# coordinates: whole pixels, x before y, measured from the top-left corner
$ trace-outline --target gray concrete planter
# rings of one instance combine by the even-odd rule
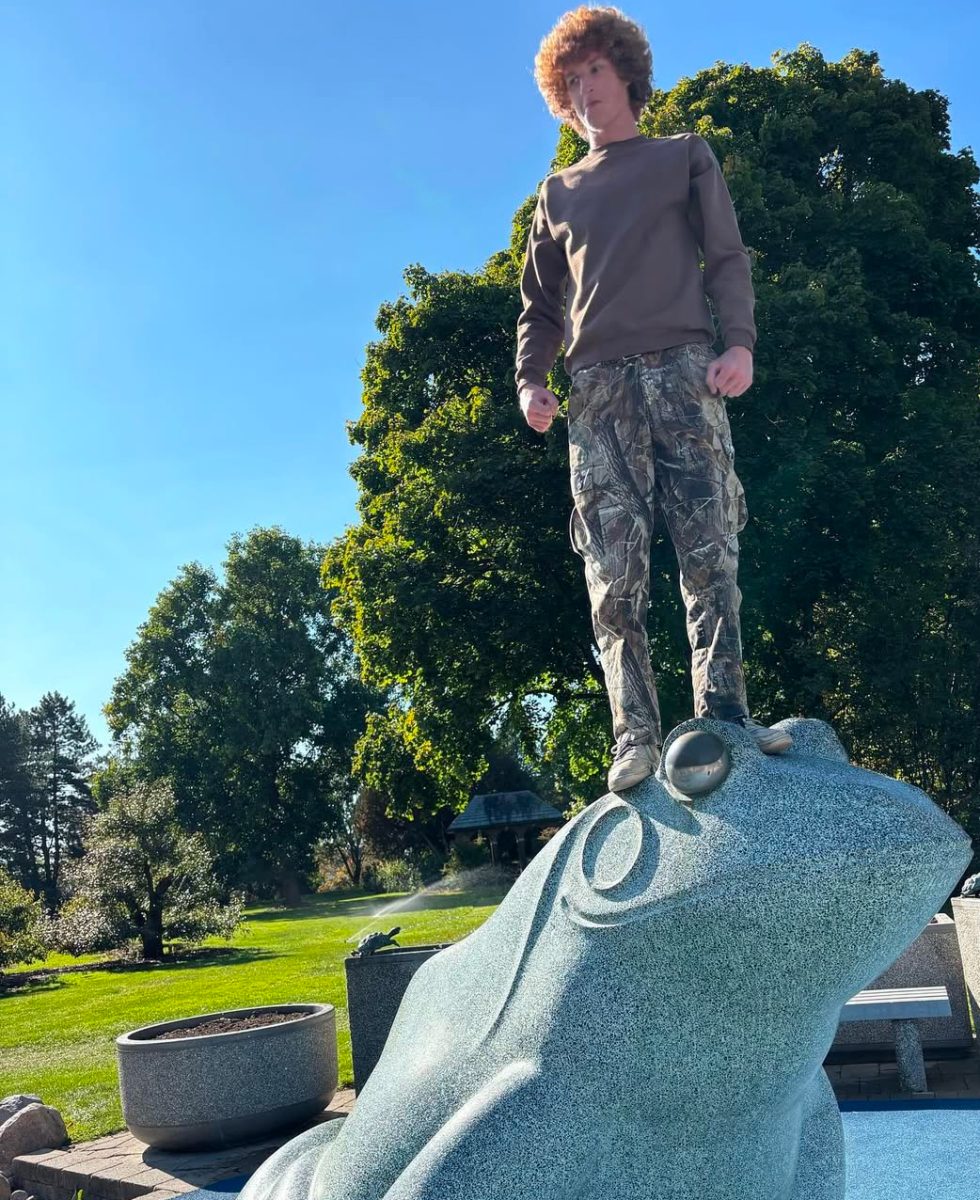
[[[451,943],[442,943],[385,949],[362,957],[350,956],[344,960],[355,1091],[359,1092],[379,1059],[405,992],[416,971],[430,958]]]
[[[873,989],[947,986],[951,1009],[951,1017],[925,1019],[917,1022],[924,1050],[956,1054],[966,1052],[972,1045],[972,1041],[963,968],[957,937],[957,925],[942,912],[922,932],[900,957],[868,986]],[[892,1058],[895,1052],[895,1035],[890,1021],[841,1023],[833,1042],[832,1051],[872,1053],[883,1058]]]
[[[279,1004],[205,1014],[143,1027],[116,1038],[119,1079],[124,1119],[133,1136],[149,1145],[169,1149],[205,1148],[240,1142],[321,1113],[336,1091],[338,1079],[335,1009],[331,1004]],[[147,1040],[173,1029],[187,1029],[219,1016],[242,1017],[265,1013],[298,1011],[307,1014],[295,1021],[243,1030],[159,1041]]]
[[[980,1036],[980,898],[970,897],[953,897],[952,904],[961,958],[975,1026]]]

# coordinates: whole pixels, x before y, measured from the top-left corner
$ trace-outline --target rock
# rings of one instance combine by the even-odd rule
[[[924,793],[910,785],[851,765],[833,730],[821,721],[794,719],[778,723],[794,738],[791,752],[770,757],[737,725],[698,717],[677,727],[664,742],[664,763],[674,741],[693,730],[713,733],[730,753],[730,773],[704,796],[676,795],[664,767],[623,797],[610,793],[591,804],[541,849],[485,924],[421,965],[406,991],[382,1054],[341,1129],[333,1121],[302,1133],[261,1164],[239,1197],[247,1200],[484,1200],[490,1178],[496,1200],[564,1200],[568,1197],[843,1200],[844,1144],[841,1116],[822,1063],[836,1033],[841,1007],[899,956],[944,902],[971,858],[970,839]]]
[[[18,1111],[0,1126],[0,1171],[8,1172],[15,1157],[24,1154],[35,1153],[41,1150],[57,1148],[67,1143],[68,1137],[64,1121],[56,1108],[38,1103],[32,1103]]]
[[[11,1194],[11,1186],[10,1181],[5,1174],[0,1173],[0,1200],[10,1200]]]
[[[18,1189],[11,1194],[10,1200],[34,1200],[34,1197],[30,1196],[25,1190]]]
[[[0,1125],[16,1113],[31,1104],[39,1104],[43,1103],[40,1097],[27,1094],[15,1094],[6,1097],[0,1101]]]

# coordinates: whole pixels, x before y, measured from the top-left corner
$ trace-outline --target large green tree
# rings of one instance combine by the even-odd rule
[[[114,770],[125,786],[136,776],[172,779],[180,821],[189,829],[203,831],[225,877],[261,887],[276,885],[291,899],[312,864],[312,849],[328,821],[330,804],[351,788],[351,755],[375,695],[360,682],[348,639],[337,628],[329,613],[330,596],[318,582],[324,546],[300,541],[275,527],[231,538],[222,576],[198,563],[188,564],[157,599],[127,652],[127,669],[116,681],[105,711],[121,757]],[[98,782],[109,796],[116,788],[108,774]]]
[[[729,405],[740,473],[747,492],[751,520],[742,537],[743,628],[752,710],[768,720],[795,713],[827,719],[839,730],[857,761],[914,779],[962,817],[979,781],[980,444],[977,401],[980,298],[975,250],[980,242],[977,165],[969,150],[951,151],[946,98],[885,77],[875,53],[855,50],[833,63],[807,43],[760,68],[720,63],[653,95],[639,123],[653,137],[692,129],[708,139],[723,166],[753,259],[759,333],[754,386]],[[425,777],[434,802],[460,804],[485,765],[497,723],[506,719],[567,789],[594,796],[602,778],[610,723],[589,625],[582,570],[568,543],[567,443],[560,420],[545,437],[529,431],[515,403],[513,364],[519,281],[534,195],[516,213],[510,245],[474,274],[406,269],[407,296],[381,306],[363,374],[363,414],[351,425],[360,519],[331,550],[323,567],[368,679],[397,691],[398,703],[368,726],[358,760],[365,778],[381,790],[411,769]],[[650,635],[666,728],[690,714],[689,659],[672,551],[661,535],[653,566]],[[551,170],[570,164],[587,149],[570,128],[562,127]],[[550,377],[558,395],[568,390],[561,359]]]

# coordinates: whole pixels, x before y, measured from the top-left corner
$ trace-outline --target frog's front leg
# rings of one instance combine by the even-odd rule
[[[313,1200],[316,1195],[315,1181],[316,1173],[347,1118],[341,1117],[319,1124],[295,1137],[262,1163],[246,1184],[239,1196],[239,1200]]]
[[[555,1111],[554,1094],[543,1089],[540,1065],[526,1060],[509,1064],[473,1096],[446,1122],[407,1166],[384,1196],[384,1200],[486,1200],[489,1188],[499,1200],[517,1200],[536,1195],[558,1196],[574,1200],[588,1179],[585,1145],[576,1146],[578,1157],[570,1154],[558,1160],[552,1155],[541,1155],[541,1146],[549,1143],[544,1131],[539,1138],[534,1130],[535,1120],[547,1121],[553,1138],[555,1124],[563,1118]]]
[[[840,1112],[835,1095],[826,1072],[821,1068],[815,1077],[804,1107],[797,1172],[790,1200],[843,1200],[845,1189],[845,1168],[843,1126]]]

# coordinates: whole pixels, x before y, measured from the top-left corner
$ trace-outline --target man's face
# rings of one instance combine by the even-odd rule
[[[598,52],[592,52],[583,59],[566,65],[564,75],[569,97],[580,122],[588,130],[601,131],[626,114],[632,115],[629,103],[628,86],[618,75],[610,61]]]

